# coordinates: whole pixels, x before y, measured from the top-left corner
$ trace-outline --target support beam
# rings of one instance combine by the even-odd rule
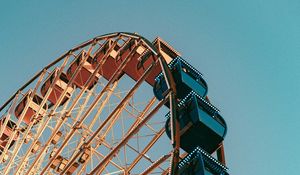
[[[23,166],[24,160],[28,159],[28,155],[29,156],[32,149],[38,141],[46,127],[52,116],[48,116],[44,124],[42,119],[41,123],[39,125],[37,133],[32,143],[28,148],[25,154],[21,160],[19,165],[15,172],[15,174],[18,174],[20,170],[21,172],[21,167]],[[34,116],[34,120],[35,118],[46,102],[52,91],[55,85],[55,83],[52,83],[49,88],[45,96],[44,97],[39,109],[36,113],[38,113]],[[64,61],[61,67],[58,72],[58,75],[54,78],[53,82],[56,82],[59,78],[61,74],[69,59],[69,57],[67,57]],[[28,127],[26,131],[27,131],[23,138],[21,142],[23,143],[27,136],[31,128],[33,123],[35,123],[35,119],[29,127]],[[59,104],[63,98],[62,97],[58,100]],[[56,104],[54,108],[56,108],[59,106],[57,105]]]
[[[107,90],[112,83],[118,78],[121,73],[123,69],[130,60],[131,58],[131,56],[137,48],[137,46],[135,49],[131,51],[131,52],[124,60],[115,72],[107,84],[103,89],[101,93],[98,96],[93,102],[88,109],[84,114],[80,120],[75,123],[70,132],[65,138],[64,143],[63,141],[62,145],[48,163],[43,169],[41,173],[42,174],[44,174],[49,167],[59,154],[60,154],[64,147],[69,141],[73,136],[78,128],[80,128],[84,121],[98,103],[102,97],[103,96],[103,92]],[[104,57],[105,58],[107,58],[111,51],[115,46],[117,43],[117,39],[110,48],[109,50]],[[92,75],[89,79],[87,83],[89,83],[89,80],[92,80],[92,77],[97,73],[100,68],[100,63],[95,70]]]
[[[157,105],[134,129],[130,131],[118,145],[97,165],[97,167],[92,170],[89,174],[92,175],[98,173],[99,170],[103,168],[103,164],[104,166],[120,149],[122,147],[129,141],[129,139],[133,136],[139,131],[141,127],[145,125],[145,123],[149,121],[158,110],[164,105],[167,100],[168,99],[163,99],[165,100],[160,101]]]
[[[217,158],[222,164],[226,166],[225,155],[224,146],[222,142],[220,146],[217,150]]]
[[[126,170],[127,173],[129,173],[135,166],[140,160],[150,149],[162,135],[165,131],[165,128],[163,128],[157,133],[156,134],[147,145],[142,151],[140,154],[139,152],[139,154],[131,164]]]
[[[166,161],[171,155],[172,154],[168,154],[161,157],[161,158],[156,161],[142,173],[139,175],[147,175],[149,174],[162,163]]]
[[[91,76],[89,78],[86,83],[86,86],[83,88],[82,89],[80,93],[74,101],[71,106],[66,113],[62,118],[63,118],[57,126],[54,133],[56,133],[62,125],[64,121],[66,121],[68,116],[70,116],[71,112],[80,99],[83,94],[86,90],[90,83],[92,82],[93,78],[99,70],[108,57],[110,52],[117,43],[117,42],[120,38],[120,35],[113,44],[113,47],[110,48],[106,55],[104,55],[104,59],[99,63],[98,64],[95,70]],[[75,78],[83,65],[84,61],[86,61],[88,57],[84,57],[83,61],[82,62],[75,71],[68,83],[67,87],[71,86]],[[66,94],[67,93],[66,88],[61,95],[60,97],[53,110],[52,108],[51,114],[53,114],[60,103],[60,102]],[[30,172],[38,161],[39,158],[43,152],[40,152],[40,153],[37,158],[31,166],[28,171],[29,172]],[[110,84],[107,84],[106,88],[103,89],[99,95],[100,96],[102,96],[98,99],[101,99],[103,94],[108,88]],[[94,46],[93,45],[89,48],[88,52],[88,56],[91,53],[92,49]],[[52,137],[48,140],[47,144],[49,144],[52,138]],[[46,145],[43,150],[44,152],[46,149]],[[52,161],[55,159],[51,159],[51,163],[52,165]],[[57,156],[58,154],[54,155]]]
[[[140,116],[138,116],[136,121],[140,121],[143,116],[148,112],[154,103],[156,99],[154,98],[152,98],[146,106],[144,110],[141,112]],[[85,146],[84,150],[81,150],[81,152],[76,152],[78,153],[74,156],[73,157],[70,161],[68,165],[66,166],[65,170],[61,173],[61,175],[65,172],[66,168],[67,170],[71,165],[79,156],[86,148],[88,146]],[[94,149],[97,149],[100,145],[100,144],[104,143],[104,140],[103,139],[106,137],[106,134],[103,134],[100,139],[101,140],[103,140],[103,141],[100,142],[96,145]],[[121,110],[119,110],[118,112],[117,110],[117,115],[113,116],[116,118],[118,118],[119,112],[121,112]],[[136,126],[137,122],[135,122],[132,126]],[[131,128],[127,131],[131,131],[132,129],[132,127]],[[91,157],[90,155],[89,160]],[[83,143],[82,147],[84,145]]]
[[[177,175],[178,173],[178,167],[177,165],[179,161],[180,147],[180,129],[179,122],[177,116],[177,108],[176,89],[176,85],[172,74],[167,64],[163,54],[162,53],[161,44],[159,40],[158,42],[158,51],[160,56],[159,59],[163,74],[167,84],[168,88],[171,92],[170,97],[169,95],[170,109],[170,114],[171,121],[170,119],[171,125],[171,139],[173,147],[171,163],[170,166],[171,166],[170,171],[170,175]]]
[[[3,152],[5,152],[0,156],[0,160],[3,160],[3,157],[7,151],[9,146],[16,135],[19,131],[21,122],[22,122],[29,107],[32,102],[32,99],[42,81],[43,78],[46,72],[45,69],[44,71],[39,78],[34,89],[30,95],[31,96],[25,98],[29,98],[28,102],[25,106],[17,123],[16,126],[17,129],[14,131],[13,132],[9,139],[9,140]],[[13,163],[13,162],[19,151],[23,142],[27,136],[31,127],[33,126],[35,119],[35,118],[38,114],[42,108],[43,106],[40,106],[38,110],[34,116],[34,121],[30,123],[30,124],[25,131],[24,138],[18,140],[14,148],[12,155],[3,172],[5,173],[3,174],[9,174],[10,168]],[[42,105],[46,102],[44,98],[43,101]]]
[[[88,56],[87,56],[83,58],[83,62],[79,65],[70,79],[67,85],[67,87],[63,92],[59,98],[56,104],[55,104],[48,117],[49,117],[43,125],[42,128],[43,128],[41,132],[44,131],[45,127],[46,127],[50,120],[50,118],[55,112],[61,102],[65,96],[67,92],[67,88],[73,86],[73,82],[75,78],[84,64],[82,63],[88,59]],[[67,62],[69,58],[68,56],[64,61],[63,65],[60,69],[57,76],[55,77],[54,82],[56,82],[61,73],[62,73],[63,69],[67,63]],[[76,100],[73,102],[72,107],[69,108],[69,111],[72,111],[75,106],[79,100],[79,96],[82,96],[83,92],[85,91],[87,87],[81,90],[81,94],[78,95]],[[29,172],[30,172],[38,161],[38,160],[41,156],[44,153],[42,152],[41,151],[37,158],[31,166],[28,171]],[[87,53],[89,55],[94,47],[95,42],[89,48]],[[86,83],[88,86],[92,81],[92,77],[89,77],[89,78]],[[68,114],[66,114],[63,118],[63,120],[66,120],[66,116],[68,116]],[[55,83],[51,83],[53,84],[49,87],[52,89]],[[50,96],[50,94],[49,90],[46,95]],[[46,149],[46,145],[43,150],[44,152]],[[58,131],[54,132],[52,133],[54,134]],[[93,74],[94,75],[96,72],[93,73]],[[53,135],[52,137],[49,139],[52,139]],[[61,123],[60,127],[62,125]],[[38,139],[37,137],[36,141]]]

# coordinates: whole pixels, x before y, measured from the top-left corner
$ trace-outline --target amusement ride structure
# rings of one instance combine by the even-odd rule
[[[223,140],[226,134],[227,126],[218,109],[211,104],[207,96],[207,85],[201,73],[181,57],[179,53],[163,40],[157,37],[152,43],[138,34],[121,32],[108,34],[93,38],[70,50],[55,60],[39,72],[6,101],[0,109],[0,174],[22,174],[26,175],[31,174],[123,174],[204,175],[228,175],[224,153]]]

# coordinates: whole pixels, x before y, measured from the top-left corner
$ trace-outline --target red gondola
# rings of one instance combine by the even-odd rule
[[[117,60],[118,53],[120,48],[120,46],[118,43],[109,54],[107,58],[103,64],[102,64],[100,69],[99,70],[99,74],[103,76],[105,79],[110,80],[112,76],[117,69],[121,63],[121,61],[119,60]],[[94,69],[96,68],[99,63],[103,61],[104,57],[108,52],[112,44],[112,41],[110,40],[106,42],[95,52],[95,60],[96,60],[93,65]]]
[[[138,72],[137,67],[139,60],[138,60],[145,51],[146,49],[147,48],[142,45],[139,45],[134,52],[131,57],[131,59],[127,64],[124,69],[124,73],[125,73],[134,80],[137,81],[141,76],[142,75]],[[122,49],[121,47],[120,59],[123,61],[132,51],[136,47],[135,44],[136,40],[132,39],[126,43]]]
[[[29,90],[22,99],[19,103],[15,109],[15,116],[18,118],[20,118],[22,113],[23,112],[26,105],[27,104],[29,103],[29,107],[28,108],[24,113],[23,122],[24,122],[28,125],[29,125],[34,115],[37,115],[37,117],[37,118],[41,118],[46,112],[48,108],[48,105],[45,103],[41,110],[40,107],[40,106],[43,100],[44,99],[40,96],[36,94],[33,95],[32,99],[30,99],[32,92],[33,91]],[[37,114],[37,112],[40,108],[39,113]]]
[[[70,97],[73,90],[73,87],[67,87],[69,80],[66,74],[62,72],[60,76],[55,83],[48,98],[48,99],[52,104],[56,104],[58,99],[59,99],[64,90],[67,89],[66,91],[67,91],[65,96],[62,100],[60,104],[61,105],[63,105]],[[55,69],[46,80],[42,86],[41,89],[41,93],[43,97],[45,96],[53,82],[58,73],[58,69]]]
[[[0,146],[1,144],[0,149],[0,154],[1,156],[2,152],[8,143],[9,137],[11,136],[16,125],[13,121],[10,120],[8,121],[6,126],[4,126],[4,122],[6,118],[5,117],[0,120],[0,125],[2,127],[0,128],[5,127],[4,131],[1,137],[0,138]],[[18,138],[18,134],[16,134],[11,143],[9,146],[9,148],[12,147],[15,142]]]
[[[158,45],[158,43],[160,43],[161,53],[166,62],[169,63],[178,56],[180,56],[181,55],[164,41],[162,39],[158,38],[157,38],[153,41],[153,44],[156,48],[160,47]],[[139,57],[140,60],[136,67],[138,71],[140,74],[141,76],[150,66],[150,65],[158,59],[152,52],[148,51],[147,52],[146,51],[140,59]],[[147,82],[152,86],[154,86],[155,81],[155,77],[162,71],[161,68],[160,64],[158,63],[151,72],[146,79],[146,83]]]
[[[88,57],[79,71],[74,80],[74,84],[79,88],[83,88],[88,80],[95,70],[93,66],[93,63],[94,59],[91,55],[87,55],[87,52],[83,50],[84,51],[80,52],[76,59],[71,63],[69,69],[68,67],[67,75],[68,79],[71,79],[76,70],[82,62],[86,56],[87,57]],[[88,88],[89,90],[92,89],[97,82],[100,76],[100,74],[96,73],[96,74],[93,78],[92,82],[89,84]]]

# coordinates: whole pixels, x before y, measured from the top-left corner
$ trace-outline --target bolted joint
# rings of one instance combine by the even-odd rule
[[[81,124],[77,121],[75,125],[72,127],[75,129],[81,129],[82,128]]]

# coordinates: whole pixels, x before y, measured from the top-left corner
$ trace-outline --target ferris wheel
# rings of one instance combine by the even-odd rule
[[[180,54],[161,38],[157,38],[152,42],[137,34],[120,32],[99,36],[85,42],[67,52],[45,67],[10,97],[0,109],[0,174],[50,174],[164,174],[228,174],[224,155],[223,140],[226,134],[227,126],[218,109],[211,104],[207,96],[207,85],[201,73],[182,58]]]

